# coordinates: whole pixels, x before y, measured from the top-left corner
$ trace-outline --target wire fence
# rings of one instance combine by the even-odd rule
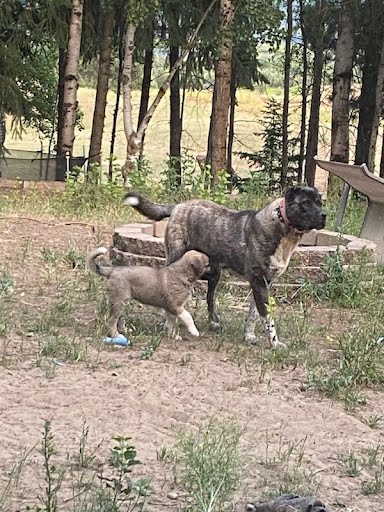
[[[28,181],[65,181],[68,172],[72,172],[74,167],[83,167],[87,157],[71,157],[67,159],[65,156],[50,155],[41,151],[33,151],[9,149],[3,148],[0,158],[0,177],[6,179]]]

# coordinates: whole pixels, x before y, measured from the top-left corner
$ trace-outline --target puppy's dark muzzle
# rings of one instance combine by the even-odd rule
[[[321,215],[321,219],[319,224],[317,228],[318,229],[323,229],[325,227],[326,223],[327,214],[326,212],[322,212]]]

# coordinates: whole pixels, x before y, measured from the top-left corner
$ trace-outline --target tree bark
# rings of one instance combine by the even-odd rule
[[[112,49],[112,40],[115,21],[114,10],[111,9],[104,13],[101,39],[97,87],[90,144],[88,165],[95,163],[101,164],[101,150],[104,126],[105,114],[107,102],[107,96],[109,85]]]
[[[145,51],[143,71],[143,78],[141,86],[141,92],[139,114],[138,118],[137,131],[148,109],[150,93],[151,83],[151,79],[153,63],[153,51],[154,33],[152,30],[149,46]],[[142,140],[141,149],[143,149],[144,144],[145,134],[144,133]]]
[[[66,59],[67,53],[65,48],[59,47],[58,75],[58,90],[57,94],[58,99],[57,106],[57,140],[56,151],[59,155],[63,153],[62,148],[62,137],[64,121],[64,111],[63,107],[64,99],[64,82],[66,63]]]
[[[308,44],[307,31],[305,26],[304,11],[303,0],[299,0],[300,12],[300,25],[302,37],[302,55],[303,63],[302,72],[301,95],[302,98],[300,134],[300,146],[298,166],[298,183],[302,183],[303,173],[303,167],[305,155],[306,127],[307,107],[308,89],[307,91],[308,75]]]
[[[179,70],[177,70],[170,84],[170,145],[169,152],[176,175],[176,182],[180,187],[181,183],[181,146],[182,128],[180,107],[181,109],[180,100],[180,77]],[[170,49],[169,57],[170,61],[170,71],[177,61],[179,56],[179,47],[172,45]]]
[[[362,31],[366,41],[364,49],[364,55],[362,81],[361,91],[359,103],[359,117],[355,156],[355,164],[368,163],[370,145],[376,105],[376,91],[378,74],[384,27],[384,19],[381,0],[369,0],[367,3]]]
[[[382,140],[382,148],[381,153],[380,170],[380,177],[384,178],[384,129],[383,127]]]
[[[6,127],[5,114],[4,112],[0,110],[0,147],[4,146],[5,142],[6,134]]]
[[[338,32],[333,77],[333,89],[331,145],[331,161],[349,163],[349,102],[354,52],[354,13],[349,0],[343,0],[340,8]],[[341,191],[343,183],[341,179],[329,173],[328,184],[328,190],[329,194],[336,191]]]
[[[282,188],[285,188],[287,184],[288,164],[288,127],[289,105],[290,81],[291,57],[292,24],[292,8],[293,0],[287,0],[287,31],[285,41],[285,50],[284,73],[284,96],[283,101],[282,124],[282,167],[281,171],[280,184]]]
[[[324,58],[323,56],[324,50],[324,10],[326,6],[326,0],[315,0],[316,11],[319,21],[317,28],[316,40],[314,48],[313,73],[313,79],[311,103],[306,154],[305,175],[306,182],[310,186],[314,186],[316,166],[314,159],[318,150],[318,139],[320,112],[322,74]]]
[[[207,146],[206,165],[210,165],[211,167],[212,159],[212,137],[213,131],[214,109],[215,104],[216,106],[217,100],[217,91],[215,87],[214,87],[213,91],[211,107],[210,123],[209,128]]]
[[[382,111],[383,104],[384,82],[384,33],[383,33],[381,54],[377,78],[375,96],[375,107],[372,125],[372,129],[368,157],[368,167],[371,172],[374,172],[375,168],[376,145],[378,133]]]
[[[64,81],[63,108],[63,121],[62,136],[61,153],[63,154],[68,151],[72,155],[75,136],[76,115],[78,103],[77,99],[78,79],[78,67],[79,61],[82,29],[83,9],[83,0],[73,0],[69,29],[69,33],[67,53]]]
[[[234,125],[235,119],[236,97],[236,83],[234,74],[232,68],[232,72],[230,88],[230,101],[229,124],[228,136],[227,159],[227,171],[231,177],[234,173],[232,167],[232,157],[234,138]]]
[[[109,170],[108,177],[109,181],[113,181],[113,159],[115,142],[117,125],[117,121],[119,109],[121,90],[122,75],[124,56],[123,47],[123,43],[122,38],[120,38],[118,56],[119,54],[119,64],[117,77],[116,94],[115,108],[114,109],[112,126],[111,137],[110,149],[109,162]]]
[[[211,143],[212,147],[211,156],[211,184],[213,188],[217,185],[218,177],[218,171],[227,169],[227,141],[228,119],[230,100],[230,91],[232,64],[232,37],[228,34],[228,30],[233,21],[235,12],[234,6],[231,0],[220,0],[220,29],[222,38],[215,66],[214,103],[212,109]]]

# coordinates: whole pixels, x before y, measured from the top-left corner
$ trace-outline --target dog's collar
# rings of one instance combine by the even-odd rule
[[[291,227],[290,223],[287,217],[286,213],[285,202],[285,198],[281,199],[280,203],[276,208],[276,214],[280,222],[288,227]]]

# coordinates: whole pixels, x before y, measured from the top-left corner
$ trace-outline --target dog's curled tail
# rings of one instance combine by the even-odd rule
[[[131,206],[149,219],[158,221],[170,216],[175,206],[176,205],[162,204],[155,203],[137,193],[133,192],[130,192],[125,195],[124,199],[124,203]]]
[[[101,266],[96,262],[96,258],[101,255],[108,253],[108,249],[104,247],[98,247],[89,253],[86,258],[86,265],[89,270],[101,276],[105,277],[109,277],[114,267],[105,267]]]

